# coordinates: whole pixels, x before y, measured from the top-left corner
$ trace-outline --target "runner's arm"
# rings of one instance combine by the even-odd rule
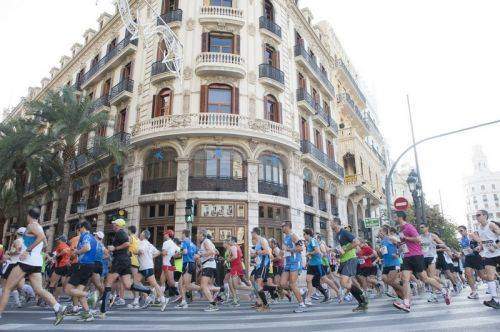
[[[30,224],[31,225],[28,225],[26,232],[29,230],[32,234],[33,233],[36,237],[35,241],[25,250],[29,253],[40,243],[45,241],[46,240],[44,232],[39,229],[40,228],[34,227]]]

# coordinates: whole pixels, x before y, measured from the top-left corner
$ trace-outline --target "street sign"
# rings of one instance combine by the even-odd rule
[[[378,218],[365,218],[364,220],[364,224],[365,228],[373,228],[380,227],[380,219]]]
[[[394,203],[394,207],[396,211],[405,211],[408,209],[409,205],[409,203],[407,199],[403,197],[399,197],[395,199]]]

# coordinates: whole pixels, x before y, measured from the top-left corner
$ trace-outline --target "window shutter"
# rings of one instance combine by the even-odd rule
[[[204,32],[203,34],[202,32],[202,52],[209,52],[209,34],[208,32]]]
[[[240,55],[241,51],[240,46],[240,35],[235,35],[234,38],[234,44],[235,54],[236,54]]]
[[[239,114],[239,89],[238,87],[234,87],[233,90],[233,109],[232,113],[235,114]]]
[[[280,67],[280,52],[276,51],[275,54],[275,67],[279,69]]]
[[[155,108],[156,110],[156,97],[158,96],[154,95],[153,98],[152,107],[152,111],[151,116],[153,119],[156,115]]]
[[[269,120],[269,114],[267,110],[267,96],[264,96],[263,101],[263,108],[264,106],[263,111],[264,119]]]
[[[277,105],[277,113],[278,121],[276,122],[283,124],[283,119],[281,103],[278,100]]]
[[[169,101],[169,103],[168,114],[165,115],[172,115],[173,113],[173,108],[172,110],[173,104],[173,100],[174,94],[173,90],[170,90]]]
[[[203,113],[208,111],[207,103],[208,99],[208,85],[202,85],[200,89],[200,113]]]

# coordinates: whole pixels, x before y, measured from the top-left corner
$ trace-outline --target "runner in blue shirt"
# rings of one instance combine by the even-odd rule
[[[400,268],[400,258],[399,258],[397,245],[399,241],[396,236],[390,236],[390,230],[388,226],[383,226],[379,231],[378,235],[381,240],[381,245],[379,252],[383,259],[383,264],[382,279],[385,284],[391,286],[395,290],[396,294],[403,296],[403,290],[400,284],[399,272]],[[394,297],[387,291],[386,294],[390,297]]]
[[[307,256],[308,260],[307,267],[307,274],[306,278],[308,291],[305,301],[305,305],[312,305],[311,296],[314,292],[313,288],[315,288],[324,296],[324,300],[321,302],[328,302],[330,299],[328,294],[321,284],[321,278],[325,275],[322,266],[322,256],[319,243],[314,237],[314,233],[311,229],[307,228],[303,232],[304,238],[307,243],[306,250],[307,248]]]

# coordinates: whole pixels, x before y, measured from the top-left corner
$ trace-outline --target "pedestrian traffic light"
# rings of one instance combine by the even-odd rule
[[[186,223],[191,223],[193,222],[194,212],[194,203],[192,199],[188,199],[186,200],[185,215],[185,219]]]

